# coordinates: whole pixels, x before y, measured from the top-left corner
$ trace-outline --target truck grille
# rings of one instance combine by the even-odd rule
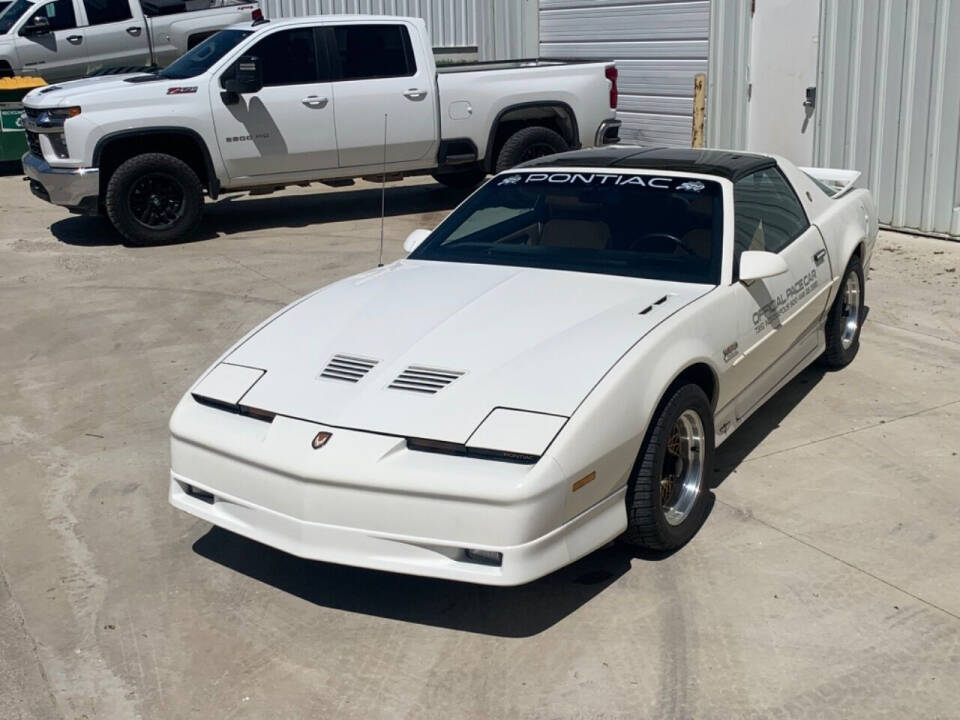
[[[38,133],[30,131],[25,131],[26,137],[30,152],[41,159],[43,155]]]

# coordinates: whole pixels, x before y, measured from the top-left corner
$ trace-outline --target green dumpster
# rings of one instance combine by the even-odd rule
[[[41,78],[31,77],[0,78],[0,162],[18,161],[27,150],[26,137],[21,123],[22,99],[30,90],[46,84]]]

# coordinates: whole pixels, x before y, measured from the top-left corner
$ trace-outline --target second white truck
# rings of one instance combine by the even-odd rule
[[[417,18],[373,16],[323,16],[239,24],[215,34],[159,73],[83,80],[35,90],[25,97],[24,122],[30,149],[22,161],[35,195],[84,214],[105,213],[117,230],[132,244],[162,243],[190,237],[200,225],[205,195],[214,199],[228,191],[268,192],[286,185],[320,181],[339,186],[359,177],[432,173],[439,182],[456,187],[474,187],[490,172],[563,150],[618,142],[617,72],[613,62],[575,63],[525,61],[436,67],[425,23]]]

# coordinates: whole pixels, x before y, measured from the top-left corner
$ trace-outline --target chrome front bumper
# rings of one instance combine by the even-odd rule
[[[59,168],[53,167],[43,159],[28,151],[22,158],[24,173],[29,178],[31,191],[38,197],[49,202],[76,210],[95,211],[99,192],[99,168]]]
[[[609,119],[602,122],[598,128],[595,137],[595,147],[612,144],[620,143],[619,132],[622,122],[616,119]]]

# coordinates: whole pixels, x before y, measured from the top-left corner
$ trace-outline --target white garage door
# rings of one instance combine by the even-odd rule
[[[547,58],[616,59],[620,74],[620,97],[618,115],[624,124],[621,135],[626,143],[690,146],[694,76],[699,72],[707,73],[710,14],[710,0],[540,0],[540,56]]]

